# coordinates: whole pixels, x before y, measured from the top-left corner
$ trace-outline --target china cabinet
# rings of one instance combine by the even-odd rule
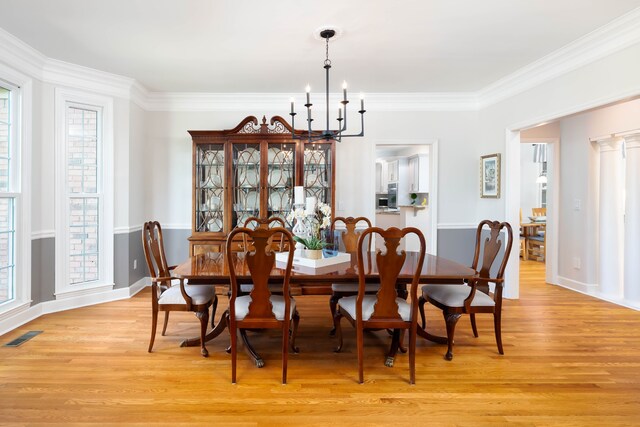
[[[319,202],[327,203],[334,207],[335,169],[335,140],[310,143],[303,139],[293,139],[291,127],[284,119],[275,115],[268,124],[265,116],[260,124],[255,117],[249,116],[232,130],[188,131],[192,138],[193,151],[192,190],[192,234],[189,238],[191,254],[222,251],[228,234],[234,227],[243,225],[248,217],[281,217],[289,228],[293,227],[286,218],[293,206],[294,186],[304,186],[306,197],[316,196]],[[296,135],[304,135],[303,131],[295,131]],[[234,243],[240,249],[241,241]]]

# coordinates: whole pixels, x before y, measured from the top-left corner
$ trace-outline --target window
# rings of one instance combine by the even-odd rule
[[[112,142],[111,131],[111,100],[58,90],[56,94],[57,158],[57,190],[56,199],[58,218],[56,226],[56,253],[64,255],[56,263],[56,298],[85,294],[90,290],[98,292],[113,288],[113,206],[112,185],[113,169],[111,165]]]
[[[538,194],[539,201],[538,206],[547,208],[547,182],[546,178],[547,178],[547,161],[540,163],[540,177],[545,177],[545,180],[540,184],[539,191],[539,196]]]
[[[18,120],[18,88],[0,81],[0,304],[10,303],[16,299],[15,253],[16,241],[15,215],[16,199],[19,195],[17,191],[18,181],[14,178],[18,168],[16,151],[19,143]]]

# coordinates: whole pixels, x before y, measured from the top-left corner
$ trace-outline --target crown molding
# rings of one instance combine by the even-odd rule
[[[33,78],[42,80],[42,72],[44,65],[48,58],[38,51],[0,27],[0,61],[13,68],[17,69],[21,72],[26,74]]]
[[[476,111],[518,94],[634,44],[640,43],[640,7],[605,25],[476,92],[434,93],[371,93],[366,95],[366,108],[370,111]],[[36,79],[49,83],[77,88],[127,99],[148,111],[288,111],[288,98],[298,98],[298,105],[302,105],[302,94],[278,93],[201,93],[155,92],[147,90],[143,85],[131,78],[49,58],[0,27],[0,61]],[[313,96],[320,100],[325,95],[318,93]],[[339,99],[340,94],[330,94],[333,99]],[[322,111],[325,106],[318,105],[317,111]]]
[[[523,92],[569,72],[635,44],[640,43],[640,8],[637,8],[555,51],[533,62],[477,92],[478,100],[478,107],[481,109]]]
[[[135,82],[134,79],[90,68],[53,59],[48,59],[45,64],[43,70],[43,81],[54,84],[86,90],[106,95],[129,99],[131,88]]]
[[[136,102],[147,111],[273,111],[283,110],[288,113],[290,98],[296,99],[296,105],[300,107],[303,103],[302,95],[286,93],[195,93],[145,92],[141,86],[135,89]],[[477,101],[474,94],[460,93],[368,93],[365,97],[365,108],[369,111],[473,111],[477,109]],[[330,96],[330,105],[337,105],[341,95],[333,92]],[[314,111],[326,111],[325,102],[314,105]],[[311,94],[312,99],[322,99],[325,94]]]

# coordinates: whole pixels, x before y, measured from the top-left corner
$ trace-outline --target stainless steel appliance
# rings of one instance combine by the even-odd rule
[[[389,206],[388,203],[388,198],[384,197],[381,197],[377,199],[377,208],[385,208]]]
[[[388,185],[388,207],[394,209],[398,207],[398,203],[397,192],[398,192],[397,183],[391,183],[389,184]]]

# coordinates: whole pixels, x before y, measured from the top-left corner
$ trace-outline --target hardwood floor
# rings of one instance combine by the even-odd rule
[[[503,322],[504,357],[497,353],[490,316],[478,315],[479,338],[473,337],[467,316],[458,323],[453,362],[442,359],[447,347],[418,340],[416,386],[409,386],[407,356],[399,354],[394,368],[386,368],[383,363],[389,336],[383,331],[366,335],[365,385],[358,385],[354,330],[345,323],[345,348],[340,355],[332,352],[336,340],[327,335],[331,325],[327,296],[296,297],[301,319],[298,343],[302,352],[289,358],[289,385],[280,385],[280,337],[275,333],[253,334],[255,347],[264,355],[267,366],[257,370],[244,353],[239,353],[238,385],[230,384],[230,356],[224,351],[229,342],[227,333],[208,345],[210,358],[201,358],[198,347],[178,348],[178,344],[185,336],[198,336],[198,321],[192,313],[172,313],[166,337],[157,336],[153,354],[147,353],[151,313],[148,289],[129,299],[44,316],[0,338],[1,345],[31,329],[45,332],[17,348],[0,347],[0,424],[108,424],[170,425],[215,423],[219,425],[342,425],[385,424],[491,426],[510,424],[525,426],[591,426],[640,424],[640,313],[543,283],[542,263],[523,262],[521,300],[505,302]],[[426,307],[431,331],[444,335],[444,323],[438,310]],[[217,317],[227,307],[223,296]]]

